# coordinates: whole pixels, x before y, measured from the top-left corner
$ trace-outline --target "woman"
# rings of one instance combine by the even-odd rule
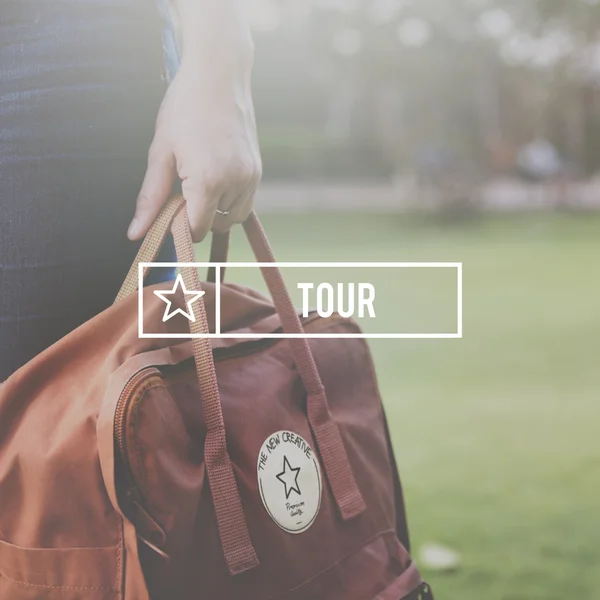
[[[250,85],[253,51],[250,32],[242,12],[243,0],[172,0],[172,5],[156,6],[152,0],[3,0],[0,12],[0,382],[43,349],[110,304],[134,256],[139,241],[179,180],[186,201],[194,241],[201,241],[210,230],[224,230],[248,216],[261,171]],[[177,68],[178,59],[172,17],[179,25],[181,60]],[[165,94],[164,58],[172,79]]]

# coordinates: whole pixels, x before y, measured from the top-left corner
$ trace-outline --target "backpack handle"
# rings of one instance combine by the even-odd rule
[[[186,205],[183,197],[174,197],[165,204],[146,235],[116,297],[115,302],[118,302],[138,290],[138,264],[142,262],[154,262],[169,232],[176,214]],[[213,233],[212,237],[209,263],[227,262],[230,237],[230,231],[220,233]],[[215,283],[215,267],[209,267],[207,275],[207,281]],[[144,267],[143,277],[145,281],[150,268]],[[221,267],[221,283],[224,277],[225,267]]]
[[[192,338],[192,344],[206,428],[206,437],[204,447],[204,459],[222,546],[226,563],[231,574],[238,574],[257,566],[259,562],[251,541],[231,461],[227,449],[225,428],[210,338]],[[194,252],[185,203],[175,215],[171,229],[173,234],[178,261],[182,263],[195,261]],[[195,320],[188,323],[192,334],[208,333],[209,329],[204,302],[201,298],[191,306]],[[202,291],[197,268],[181,267],[181,273],[187,289]]]
[[[226,446],[225,431],[210,338],[193,338],[192,342],[206,423],[205,459],[225,558],[231,573],[240,573],[257,565],[258,561],[250,540],[236,483]],[[288,338],[293,358],[307,394],[307,408],[308,418],[331,490],[342,518],[346,520],[356,517],[367,508],[356,483],[338,427],[331,417],[323,384],[306,337]],[[171,227],[179,262],[194,262],[195,258],[185,203],[181,196],[170,201],[162,210],[145,239],[117,297],[116,302],[137,290],[138,263],[154,261],[162,243]],[[286,333],[299,334],[304,332],[278,267],[262,266],[261,270]],[[258,262],[275,263],[275,259],[257,215],[253,212],[242,225]],[[191,333],[208,333],[209,329],[204,304],[201,297],[193,306],[196,321],[190,322]],[[187,288],[201,291],[197,268],[180,268]],[[217,251],[222,251],[226,246],[222,245]],[[216,251],[213,243],[212,257]]]
[[[116,297],[115,304],[138,290],[138,264],[144,262],[154,262],[170,230],[174,219],[177,214],[185,205],[183,198],[173,198],[165,204],[156,218],[142,242],[134,260]],[[149,271],[149,267],[144,267],[143,278],[145,280]]]

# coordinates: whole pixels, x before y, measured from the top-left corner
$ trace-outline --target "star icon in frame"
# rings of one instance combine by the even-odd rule
[[[165,322],[178,314],[182,315],[192,322],[196,320],[192,306],[192,304],[204,295],[205,291],[195,291],[187,290],[181,274],[178,274],[173,287],[171,290],[154,290],[154,294],[166,303],[166,306],[162,321]],[[180,287],[186,300],[187,311],[180,308],[172,309],[172,300],[167,297],[172,296],[177,293]]]

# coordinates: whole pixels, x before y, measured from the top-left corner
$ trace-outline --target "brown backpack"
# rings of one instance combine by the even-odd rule
[[[221,327],[225,333],[264,333],[265,339],[197,338],[192,340],[139,338],[138,328],[137,261],[152,261],[171,226],[180,263],[195,260],[182,199],[169,202],[147,237],[114,305],[49,348],[0,385],[0,600],[199,600],[395,600],[433,597],[411,560],[402,494],[370,355],[363,339],[271,339],[271,333],[358,333],[356,323],[339,317],[298,319],[276,267],[262,267],[274,304],[250,289],[230,284],[220,285]],[[216,311],[215,284],[205,283],[205,296],[195,304],[195,323],[180,314],[163,324],[164,302],[153,293],[157,286],[143,289],[144,330],[167,333],[208,333]],[[274,261],[255,215],[243,225],[259,262]],[[200,290],[196,269],[181,269],[188,289]],[[173,307],[186,309],[186,300],[180,292],[173,297]]]

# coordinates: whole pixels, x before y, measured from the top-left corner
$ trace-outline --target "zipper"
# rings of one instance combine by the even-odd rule
[[[114,436],[122,458],[124,463],[126,463],[126,418],[130,402],[140,391],[140,388],[145,387],[145,383],[151,378],[160,378],[160,371],[154,367],[148,367],[139,371],[132,376],[122,390],[119,397],[115,411],[114,426]],[[127,475],[133,484],[131,473],[128,471]],[[128,465],[124,466],[128,469]]]
[[[131,377],[122,390],[116,405],[114,421],[114,436],[119,452],[122,466],[126,480],[125,499],[135,514],[134,520],[136,526],[137,538],[166,560],[170,557],[160,548],[167,541],[165,532],[144,507],[143,499],[137,487],[127,455],[127,419],[131,405],[142,396],[145,391],[156,385],[154,382],[162,383],[162,378],[159,370],[154,367],[146,367],[136,373]]]

